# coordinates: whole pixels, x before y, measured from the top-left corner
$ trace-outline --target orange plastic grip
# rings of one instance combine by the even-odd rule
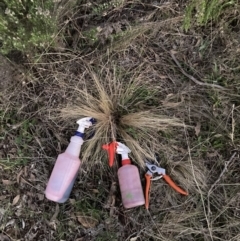
[[[115,154],[117,146],[118,145],[117,142],[113,142],[102,146],[103,149],[106,150],[107,150],[109,158],[109,166],[112,167],[114,162]]]
[[[148,209],[149,207],[149,197],[150,199],[149,194],[151,182],[151,177],[153,176],[146,174],[145,175],[146,180],[145,193],[145,208]]]
[[[188,195],[188,193],[176,185],[170,177],[171,176],[165,175],[163,175],[164,180],[175,190],[179,193],[184,195]]]

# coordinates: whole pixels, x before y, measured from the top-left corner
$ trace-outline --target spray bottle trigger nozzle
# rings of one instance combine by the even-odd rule
[[[95,118],[91,118],[89,121],[93,124],[95,124],[97,122]]]
[[[118,144],[117,142],[111,142],[111,143],[103,145],[102,148],[105,150],[107,150],[109,158],[109,166],[112,167],[114,162],[115,155]]]
[[[79,119],[77,122],[77,123],[79,126],[77,130],[77,132],[79,132],[83,134],[85,130],[85,128],[88,128],[93,125],[93,122],[91,121],[95,120],[94,118],[90,117],[84,117],[86,118]]]

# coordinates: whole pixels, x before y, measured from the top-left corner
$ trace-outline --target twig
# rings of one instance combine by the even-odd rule
[[[234,143],[234,139],[235,125],[234,112],[235,104],[233,104],[232,109],[232,132],[230,133],[230,137],[232,141],[232,143]]]
[[[170,51],[170,54],[172,58],[176,64],[179,68],[182,73],[196,84],[202,86],[206,86],[214,88],[217,88],[223,90],[227,90],[227,89],[221,86],[214,84],[205,83],[198,80],[194,77],[185,72],[180,64],[176,58],[173,52],[174,51]]]
[[[211,228],[209,220],[207,214],[204,202],[204,199],[202,191],[196,177],[194,168],[193,167],[193,163],[191,155],[190,145],[189,144],[189,140],[187,134],[186,128],[184,128],[185,134],[188,150],[189,158],[192,170],[193,178],[196,184],[198,191],[199,191],[202,204],[204,215],[206,219],[208,229],[211,240],[213,241],[212,228]]]
[[[213,189],[217,184],[220,180],[221,178],[228,169],[227,169],[230,164],[235,156],[237,152],[234,152],[230,159],[228,159],[230,160],[226,162],[224,168],[219,176],[219,177],[214,183],[211,187],[209,191],[208,192],[208,199],[211,193],[212,193]]]
[[[50,223],[56,221],[58,215],[60,210],[59,204],[56,204],[56,207],[54,215],[51,217],[50,222]]]
[[[105,203],[104,208],[110,208],[110,216],[112,216],[114,211],[115,204],[116,194],[116,182],[112,182],[110,190],[106,204]]]
[[[229,161],[226,162],[224,168],[218,178],[211,187],[209,191],[208,192],[208,216],[209,218],[211,213],[210,202],[210,196],[213,191],[214,188],[221,179],[224,174],[228,169],[228,167],[234,158],[237,152],[234,152],[232,156],[230,157]]]

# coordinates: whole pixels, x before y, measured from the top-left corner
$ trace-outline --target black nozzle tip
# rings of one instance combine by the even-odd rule
[[[90,121],[93,125],[94,124],[97,122],[95,118],[91,118]]]

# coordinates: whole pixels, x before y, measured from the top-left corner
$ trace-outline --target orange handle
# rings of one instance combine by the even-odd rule
[[[149,207],[149,194],[151,182],[151,178],[152,176],[148,174],[145,174],[146,181],[145,194],[145,208],[148,209]]]
[[[164,180],[175,190],[179,193],[184,195],[188,195],[188,193],[176,185],[170,177],[171,176],[165,175],[163,175]]]

